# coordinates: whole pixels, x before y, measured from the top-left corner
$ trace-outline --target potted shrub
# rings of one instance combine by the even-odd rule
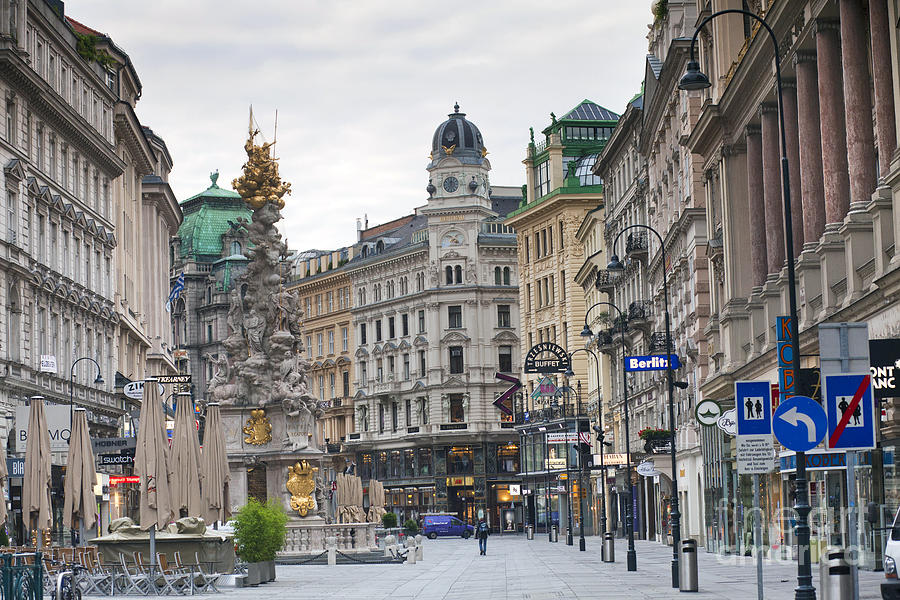
[[[387,529],[396,528],[398,523],[397,515],[392,512],[386,512],[382,517],[382,523],[384,528]]]
[[[234,537],[238,554],[248,565],[248,585],[255,585],[275,580],[275,555],[284,545],[287,517],[280,503],[272,499],[264,505],[252,497],[247,504],[240,508],[234,518]]]
[[[408,519],[404,524],[403,529],[407,536],[414,536],[418,533],[419,529],[418,525],[414,519]]]

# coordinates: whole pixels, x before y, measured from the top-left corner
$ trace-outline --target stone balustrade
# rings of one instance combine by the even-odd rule
[[[305,522],[301,520],[287,522],[284,548],[279,553],[279,557],[294,557],[321,553],[326,550],[326,538],[334,536],[337,550],[344,552],[367,551],[377,548],[375,537],[376,523],[361,523],[327,524],[320,522]]]

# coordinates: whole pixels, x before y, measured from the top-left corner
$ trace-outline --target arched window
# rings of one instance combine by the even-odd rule
[[[511,269],[508,267],[504,267],[503,272],[503,285],[511,285]]]
[[[231,246],[231,255],[242,255],[242,248],[240,242],[236,241],[232,241]]]
[[[448,284],[452,284],[453,282],[453,270],[451,266],[447,266],[445,270],[446,274],[446,283]]]
[[[456,283],[462,283],[462,269],[460,265],[456,265],[458,266],[455,266],[455,279]]]
[[[381,239],[376,243],[375,252],[376,254],[381,253],[384,249],[384,243]]]
[[[501,285],[501,268],[499,267],[495,267],[494,275],[495,281],[495,285]]]
[[[7,333],[8,358],[13,361],[20,361],[20,327],[21,305],[17,285],[13,284],[10,288],[8,294],[8,335]]]

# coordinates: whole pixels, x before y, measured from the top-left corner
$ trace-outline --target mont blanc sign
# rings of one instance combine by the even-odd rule
[[[532,347],[527,354],[524,363],[524,373],[564,373],[570,369],[570,359],[568,353],[560,346],[556,344],[548,342],[542,342]]]

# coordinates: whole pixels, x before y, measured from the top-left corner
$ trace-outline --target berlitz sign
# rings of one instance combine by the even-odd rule
[[[671,354],[667,356],[665,355],[633,356],[626,357],[626,371],[638,371],[665,370],[669,368],[670,359],[672,369],[677,369],[681,366],[677,355]]]
[[[560,346],[556,344],[548,342],[542,342],[532,347],[527,354],[524,363],[524,373],[564,373],[570,369],[570,361],[568,353]]]

